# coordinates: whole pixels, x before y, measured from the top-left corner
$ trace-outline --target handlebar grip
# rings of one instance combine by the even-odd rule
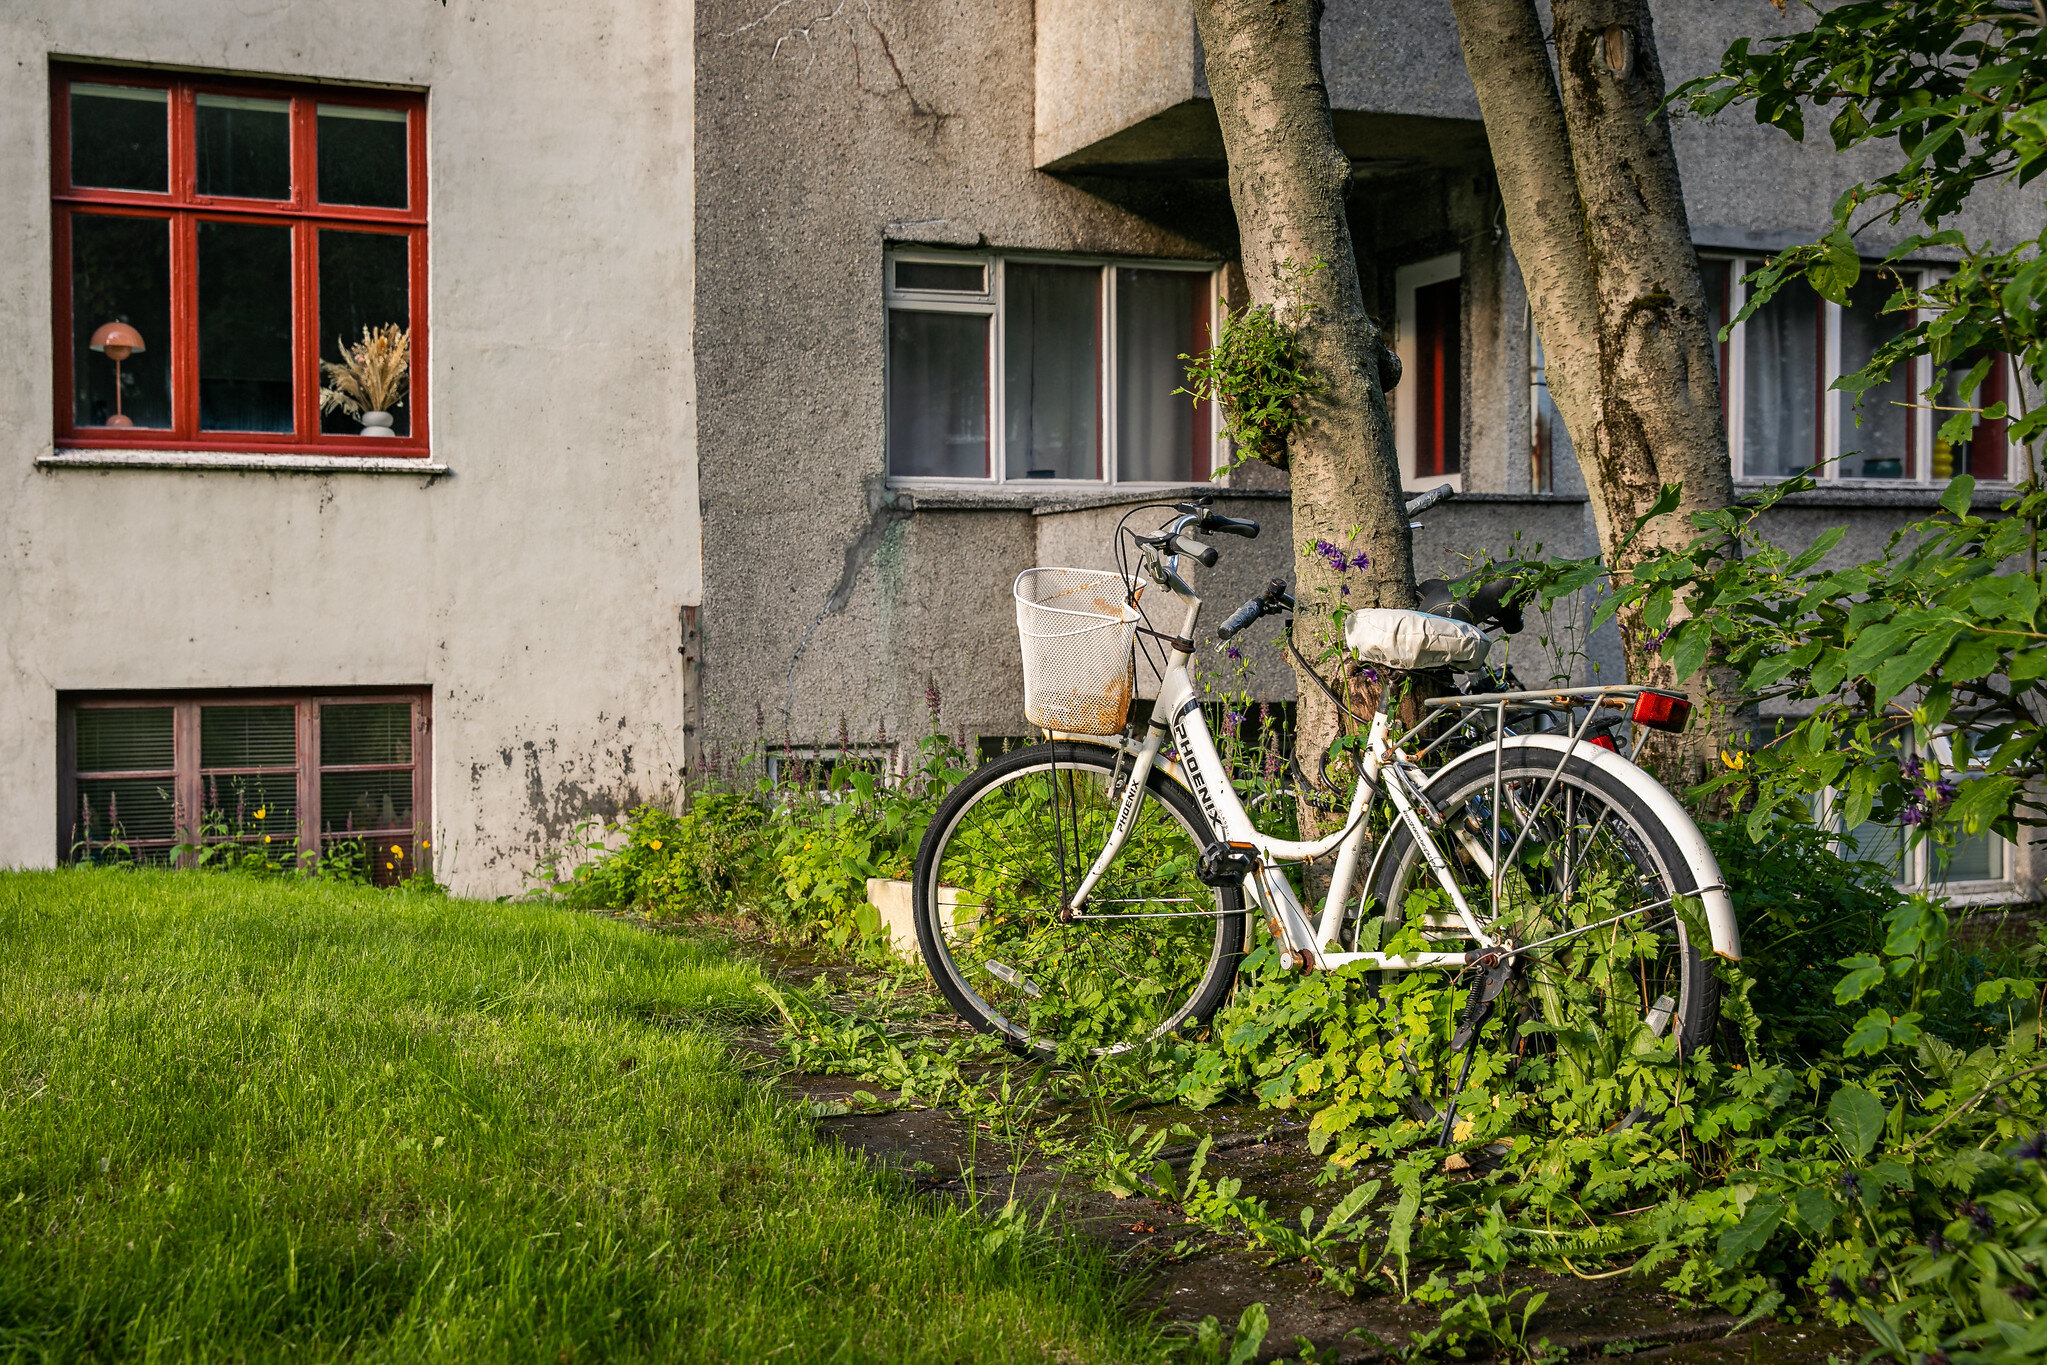
[[[1258,537],[1261,527],[1255,520],[1233,518],[1210,513],[1204,519],[1200,528],[1206,532],[1224,533],[1236,535],[1248,539],[1254,539]]]
[[[1406,503],[1405,514],[1411,517],[1417,515],[1454,496],[1455,490],[1452,485],[1446,483],[1424,493]]]
[[[1189,554],[1205,568],[1211,568],[1219,561],[1220,552],[1214,548],[1182,535],[1171,536],[1170,552],[1176,554]]]
[[[1219,626],[1216,633],[1218,639],[1228,639],[1257,621],[1265,614],[1265,601],[1262,596],[1253,598],[1242,606]]]

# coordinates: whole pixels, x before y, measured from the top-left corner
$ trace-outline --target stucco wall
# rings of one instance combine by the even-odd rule
[[[646,0],[599,0],[571,11],[470,0],[366,0],[247,9],[198,0],[15,0],[0,12],[0,231],[0,331],[9,346],[0,385],[0,865],[47,865],[56,853],[55,696],[64,689],[425,684],[433,687],[434,837],[440,873],[464,892],[512,892],[540,849],[585,813],[669,788],[682,748],[678,610],[701,595],[691,355],[692,35],[688,8]],[[55,55],[290,78],[383,83],[428,91],[432,458],[451,472],[441,480],[338,474],[38,469],[53,445],[48,65]]]

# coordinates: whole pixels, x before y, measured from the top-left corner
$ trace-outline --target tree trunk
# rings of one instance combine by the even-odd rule
[[[1729,507],[1733,498],[1712,334],[1667,119],[1658,112],[1665,90],[1647,0],[1552,0],[1554,71],[1533,0],[1451,0],[1467,64],[1487,130],[1513,248],[1524,274],[1544,352],[1549,389],[1567,425],[1585,478],[1602,549],[1616,577],[1656,550],[1683,545],[1695,534],[1688,514]],[[1629,681],[1674,687],[1674,676],[1638,612],[1627,612],[1619,619]],[[1682,484],[1678,514],[1652,521],[1626,551],[1619,544],[1668,484]],[[1710,737],[1683,756],[1684,776],[1695,777]],[[1707,700],[1706,676],[1692,679],[1695,703]]]
[[[1232,200],[1240,230],[1243,270],[1252,300],[1284,316],[1296,306],[1302,352],[1324,388],[1306,401],[1289,442],[1299,647],[1312,661],[1317,621],[1328,631],[1328,609],[1337,605],[1411,607],[1417,604],[1410,534],[1380,365],[1385,343],[1365,308],[1344,204],[1351,163],[1335,140],[1321,64],[1319,0],[1194,0],[1193,6],[1227,156]],[[1300,679],[1296,756],[1309,773],[1340,732],[1340,716],[1305,673]],[[1370,557],[1368,566],[1338,572],[1314,547],[1318,540]]]

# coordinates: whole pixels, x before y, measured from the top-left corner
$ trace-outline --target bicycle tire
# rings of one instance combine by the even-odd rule
[[[1204,886],[1192,864],[1211,839],[1208,822],[1192,795],[1154,769],[1132,838],[1101,882],[1079,922],[1060,919],[1064,890],[1054,894],[1044,838],[1049,833],[1065,887],[1074,886],[1104,845],[1116,811],[1111,795],[1122,754],[1106,747],[1057,740],[1011,752],[984,765],[942,801],[920,845],[913,875],[914,916],[921,950],[941,994],[965,1020],[1029,1056],[1112,1055],[1167,1035],[1205,1025],[1230,990],[1244,946],[1241,891]],[[1132,904],[1199,904],[1202,909],[1156,914],[1096,908]]]
[[[1509,793],[1539,793],[1557,778],[1549,798],[1518,809],[1536,825],[1565,792],[1588,799],[1614,818],[1614,844],[1637,869],[1637,891],[1653,875],[1661,893],[1639,898],[1645,907],[1698,890],[1678,835],[1633,795],[1625,781],[1582,756],[1550,753],[1509,749],[1500,759],[1499,781]],[[1718,1022],[1718,979],[1690,929],[1673,906],[1646,910],[1631,931],[1647,930],[1657,938],[1653,965],[1639,973],[1633,1001],[1594,991],[1602,1027],[1610,1029],[1636,1008],[1657,1038],[1656,1012],[1667,1005],[1666,1029],[1674,1033],[1680,1057],[1711,1049]],[[1380,853],[1363,904],[1379,907],[1382,943],[1411,920],[1410,899],[1437,885],[1405,823],[1396,825]],[[1477,1069],[1484,1075],[1510,1070],[1528,1055],[1528,1024],[1553,1035],[1580,1022],[1562,1002],[1558,968],[1550,967],[1551,980],[1534,986],[1498,1010],[1500,1025],[1491,1041],[1516,1053]],[[1432,778],[1425,789],[1450,832],[1478,797],[1487,817],[1495,777],[1493,745],[1455,759]],[[1415,1117],[1427,1122],[1442,1116],[1449,1070],[1425,1071],[1404,1046],[1401,1054],[1412,1088],[1402,1102]],[[1476,915],[1490,935],[1513,926],[1507,913],[1492,925],[1484,924],[1491,903],[1471,897],[1467,876],[1484,890],[1491,885],[1469,852],[1445,838],[1446,852]],[[1550,909],[1545,933],[1571,926],[1568,906]],[[1372,972],[1374,992],[1389,994],[1395,978],[1412,973]],[[1469,942],[1468,931],[1440,924],[1434,933],[1440,940]],[[1495,855],[1508,853],[1516,836],[1515,821],[1508,821]],[[1446,1007],[1454,1016],[1469,999],[1452,990]],[[1513,914],[1541,916],[1534,897]],[[1628,1126],[1641,1116],[1639,1106],[1612,1127]],[[1489,821],[1482,821],[1480,848],[1490,837]],[[1593,835],[1597,839],[1602,824],[1588,815]],[[1526,845],[1515,863],[1528,861]]]

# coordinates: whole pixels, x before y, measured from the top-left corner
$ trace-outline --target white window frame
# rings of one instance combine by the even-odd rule
[[[883,358],[888,364],[887,315],[897,310],[978,314],[989,317],[988,366],[989,473],[985,476],[888,475],[889,487],[984,488],[995,486],[1073,489],[1184,487],[1191,481],[1154,482],[1119,479],[1116,441],[1118,406],[1115,343],[1117,332],[1114,268],[1180,271],[1205,277],[1211,339],[1222,322],[1222,268],[1211,262],[1025,252],[966,252],[894,247],[884,253]],[[1093,267],[1099,271],[1100,308],[1096,342],[1099,363],[1097,407],[1099,479],[1010,479],[1006,472],[1006,346],[1005,262]],[[982,263],[985,289],[982,293],[897,289],[894,265],[901,261],[946,264]],[[1209,432],[1209,482],[1227,487],[1228,475],[1215,473],[1227,463],[1229,452],[1218,415]],[[886,447],[888,387],[885,377],[883,428]]]
[[[1927,839],[1910,840],[1904,850],[1903,875],[1892,884],[1903,891],[1928,893],[1958,904],[1998,904],[2025,899],[2018,892],[2017,846],[1992,831],[1984,831],[2000,870],[1994,877],[1964,881],[1933,881],[1933,848]],[[1815,803],[1815,822],[1832,836],[1831,846],[1844,857],[1853,858],[1861,855],[1848,845],[1837,789],[1829,788],[1821,792]],[[1952,743],[1946,735],[1937,735],[1926,745],[1944,772],[1952,770]],[[1888,480],[1856,481],[1877,484],[1895,482]]]
[[[1823,367],[1821,425],[1822,466],[1813,475],[1823,485],[1862,488],[1925,488],[1946,486],[1932,474],[1934,437],[1944,416],[1924,407],[1914,407],[1911,416],[1913,470],[1908,478],[1867,478],[1842,476],[1840,461],[1845,452],[1861,449],[1854,395],[1829,388],[1842,374],[1841,305],[1819,298],[1823,321]],[[1736,323],[1728,339],[1724,375],[1726,424],[1730,466],[1735,480],[1752,483],[1781,481],[1783,475],[1745,471],[1745,348],[1747,323]],[[1749,294],[1741,278],[1764,265],[1764,258],[1727,252],[1701,251],[1700,259],[1729,262],[1729,292],[1725,317],[1732,318],[1740,312]],[[1909,387],[1916,403],[1933,379],[1934,367],[1930,357],[1922,355],[1909,361]],[[2006,486],[2021,453],[2016,446],[2008,446],[2005,481],[1978,480],[1979,484]],[[1924,287],[1929,270],[1907,267],[1903,273],[1916,277],[1917,287]],[[2017,393],[2018,374],[2008,366],[2007,393]],[[1806,288],[1795,281],[1787,289]]]
[[[827,776],[832,767],[842,761],[878,765],[874,770],[884,788],[898,787],[905,777],[903,754],[899,745],[892,742],[885,746],[876,743],[856,744],[844,749],[832,746],[777,746],[768,749],[764,756],[767,779],[771,787],[780,789],[784,765],[811,764]],[[851,793],[848,787],[832,793],[820,784],[803,790],[821,799],[836,802],[846,799]]]
[[[1450,253],[1398,268],[1395,272],[1396,316],[1395,346],[1404,377],[1411,380],[1418,372],[1418,341],[1415,297],[1417,289],[1462,277],[1462,253]],[[1394,416],[1396,445],[1404,488],[1411,491],[1435,488],[1446,483],[1459,492],[1463,491],[1465,472],[1425,476],[1414,475],[1418,423],[1417,384],[1405,381],[1394,389]],[[1469,457],[1459,432],[1460,466]],[[1463,382],[1462,359],[1459,355],[1458,384]]]

